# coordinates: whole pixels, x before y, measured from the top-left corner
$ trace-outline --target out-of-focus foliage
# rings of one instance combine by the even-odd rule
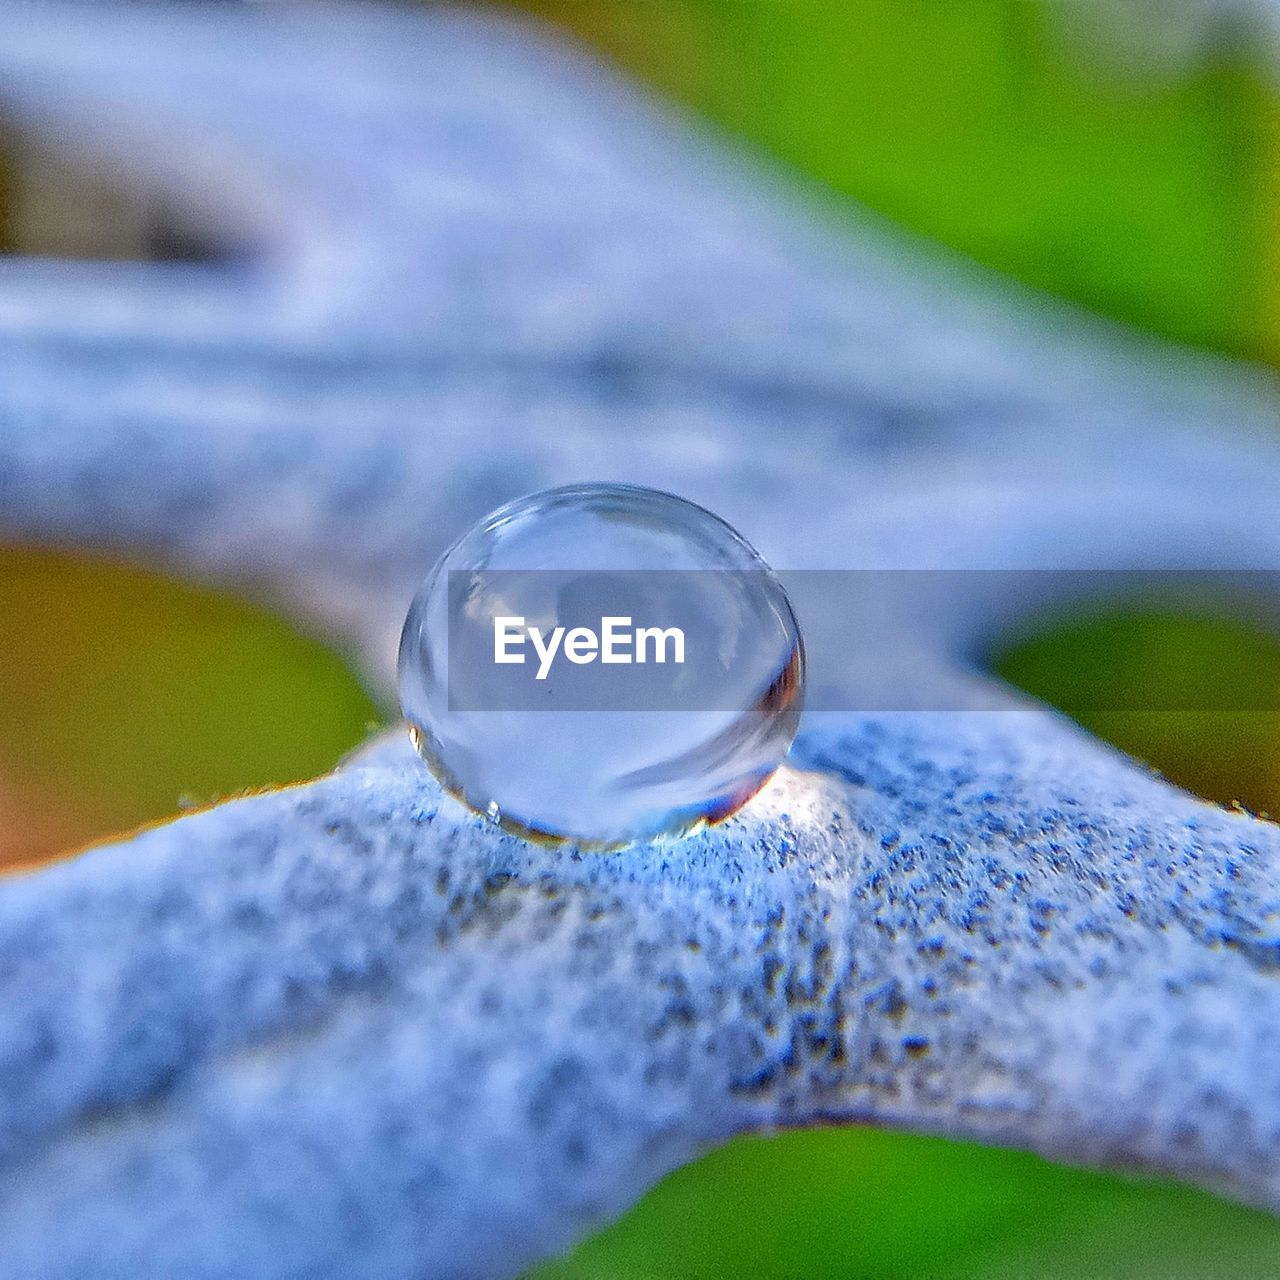
[[[1261,813],[1280,814],[1280,651],[1280,639],[1248,624],[1166,612],[1117,610],[1084,619],[1063,618],[1044,625],[997,655],[996,670],[1010,682],[1061,709],[1105,739],[1145,761],[1172,780],[1205,797],[1226,804],[1238,803]],[[1225,693],[1227,706],[1214,705]]]
[[[1280,310],[1272,302],[1270,150],[1274,101],[1256,68],[1256,44],[1247,29],[1219,24],[1211,47],[1180,63],[1132,38],[1122,43],[1098,16],[1109,0],[962,0],[644,0],[515,0],[598,46],[628,69],[834,189],[1018,279],[1152,330],[1211,347],[1262,356],[1280,352]]]
[[[338,658],[259,607],[136,569],[45,553],[0,550],[0,820],[0,865],[30,861],[239,791],[311,777],[328,770],[381,716]]]
[[[108,167],[87,165],[47,144],[41,145],[0,115],[0,255],[18,254],[49,258],[107,261],[212,261],[221,249],[206,239],[163,194],[133,181],[124,181]]]
[[[538,1280],[787,1280],[805,1276],[835,1280],[1125,1280],[1257,1280],[1274,1274],[1280,1251],[1280,1221],[1182,1187],[1124,1179],[1052,1165],[1028,1154],[874,1130],[834,1129],[738,1140],[668,1177],[619,1223],[533,1275]]]

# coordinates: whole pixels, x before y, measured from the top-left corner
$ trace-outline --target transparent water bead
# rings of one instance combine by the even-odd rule
[[[643,839],[681,835],[734,812],[762,787],[780,764],[795,734],[803,699],[804,657],[797,623],[781,585],[752,547],[719,517],[673,495],[631,486],[586,483],[537,493],[502,507],[478,523],[441,556],[412,602],[398,657],[401,704],[417,748],[441,783],[477,811],[524,835],[604,849]]]

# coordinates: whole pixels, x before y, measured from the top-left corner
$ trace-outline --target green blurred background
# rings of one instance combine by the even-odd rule
[[[1259,34],[1245,24],[1218,22],[1192,39],[1176,5],[1127,23],[1102,0],[1056,3],[980,0],[528,0],[525,4],[758,151],[764,160],[828,188],[827,208],[849,198],[1020,281],[1172,339],[1265,362],[1280,360],[1280,314],[1274,261],[1276,97],[1260,70]],[[323,772],[392,712],[374,703],[339,657],[262,608],[134,567],[15,548],[0,553],[0,865],[22,868],[195,804]],[[1194,1191],[1059,1168],[1028,1155],[859,1128],[741,1139],[671,1176],[620,1222],[537,1274],[546,1278],[771,1277],[1256,1277],[1280,1275],[1280,1222]],[[1203,796],[1280,812],[1280,724],[1273,714],[1094,712],[1119,701],[1153,703],[1172,682],[1186,695],[1206,671],[1230,672],[1242,694],[1280,684],[1280,644],[1262,631],[1173,611],[1139,613],[1118,608],[1095,616],[1046,619],[991,657],[993,668]],[[0,164],[0,231],[10,251],[30,251],[5,209],[15,176]]]

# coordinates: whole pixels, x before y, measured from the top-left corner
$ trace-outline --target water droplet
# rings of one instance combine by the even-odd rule
[[[523,835],[612,849],[635,840],[681,835],[734,812],[762,787],[781,762],[794,736],[803,700],[804,651],[792,610],[780,583],[749,544],[711,512],[674,496],[628,485],[584,484],[537,493],[502,507],[478,523],[442,555],[411,605],[401,641],[399,669],[401,703],[417,748],[444,786],[478,812]]]

